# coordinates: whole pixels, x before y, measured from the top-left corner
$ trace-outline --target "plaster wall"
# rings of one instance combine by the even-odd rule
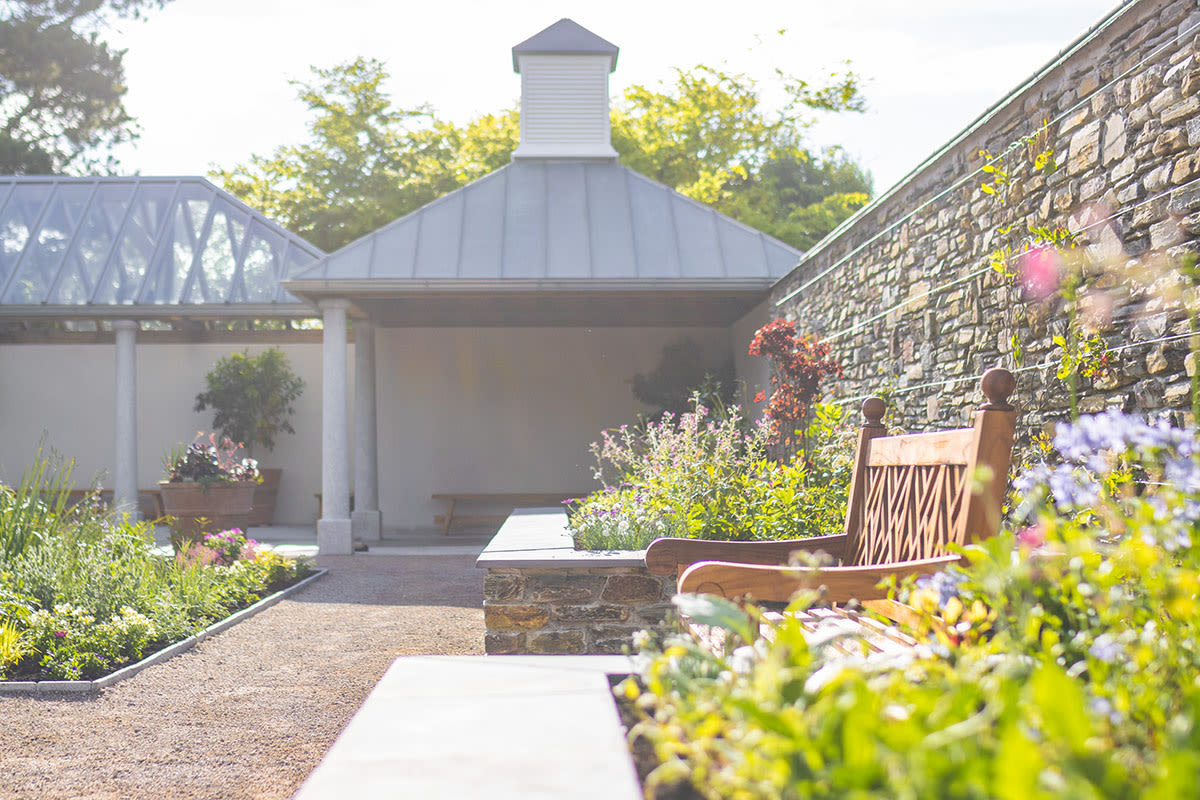
[[[760,416],[761,407],[756,407],[752,401],[757,392],[769,390],[770,368],[768,359],[749,355],[748,351],[751,340],[758,329],[773,319],[770,313],[772,309],[768,301],[764,300],[732,325],[729,330],[730,345],[734,359],[735,374],[739,384],[738,400],[751,418]]]
[[[632,376],[655,368],[663,346],[686,336],[695,339],[718,363],[729,355],[729,328],[428,328],[380,329],[377,334],[377,371],[380,496],[385,528],[429,528],[444,506],[430,498],[434,492],[586,492],[595,488],[589,445],[603,429],[634,422],[645,409],[632,395]]]
[[[98,474],[103,485],[111,488],[114,451],[115,388],[114,383],[115,347],[110,344],[25,344],[0,346],[0,454],[0,480],[16,482],[42,440],[60,454],[75,459],[74,483],[82,489]],[[198,430],[211,430],[212,412],[193,412],[194,396],[204,389],[204,376],[218,358],[245,347],[227,344],[139,344],[137,348],[138,404],[138,488],[150,488],[163,476],[161,462],[164,451],[177,442],[189,442]],[[297,434],[278,437],[274,452],[256,454],[264,467],[284,467],[276,518],[278,524],[305,524],[315,521],[316,503],[312,493],[320,491],[321,461],[321,344],[280,344],[305,386],[292,421]],[[353,345],[349,346],[350,403],[353,408]],[[260,352],[268,345],[249,345],[250,352]]]

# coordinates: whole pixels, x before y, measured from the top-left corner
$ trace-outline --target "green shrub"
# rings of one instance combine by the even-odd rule
[[[1151,425],[1113,413],[1062,428],[1054,440],[1062,461],[1037,468],[1021,479],[1017,521],[993,540],[967,548],[964,567],[901,585],[896,596],[928,615],[915,632],[924,643],[898,656],[845,655],[836,648],[846,637],[832,628],[806,632],[791,616],[770,624],[770,636],[760,636],[744,610],[729,602],[696,596],[676,598],[683,612],[700,622],[724,626],[732,639],[721,657],[687,636],[672,637],[661,646],[644,641],[639,679],[619,687],[642,716],[630,735],[647,737],[662,763],[648,778],[648,796],[682,783],[702,797],[777,798],[827,797],[1134,798],[1193,797],[1200,761],[1200,459],[1197,433]],[[795,610],[814,602],[811,592],[794,600]]]
[[[594,475],[605,487],[574,505],[569,516],[577,549],[641,549],[660,536],[730,540],[797,538],[841,532],[852,462],[852,444],[837,406],[817,406],[809,432],[810,448],[783,465],[767,457],[767,447],[773,431],[762,423],[751,427],[749,434],[738,406],[714,417],[705,406],[696,401],[693,411],[676,418],[669,413],[640,432],[625,426],[615,431],[604,431],[601,441],[591,446],[598,463]]]

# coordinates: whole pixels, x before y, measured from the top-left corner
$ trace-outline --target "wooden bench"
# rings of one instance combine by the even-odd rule
[[[715,594],[729,598],[753,597],[757,601],[787,602],[800,588],[823,588],[823,603],[838,604],[857,600],[890,618],[902,620],[910,612],[887,597],[879,585],[885,578],[935,572],[960,560],[949,548],[993,536],[999,528],[1015,427],[1015,412],[1007,400],[1016,385],[1010,371],[991,368],[980,382],[987,400],[975,414],[972,428],[888,437],[881,421],[886,407],[882,399],[870,397],[861,407],[867,421],[859,434],[844,534],[805,539],[759,542],[727,542],[659,538],[646,551],[645,565],[654,574],[677,574],[679,592]],[[798,551],[829,553],[840,565],[820,569],[788,565],[789,556]],[[832,610],[846,618],[850,612],[836,608]]]
[[[165,516],[165,512],[160,491],[156,489],[138,489],[138,502],[139,510],[143,518],[149,520],[160,519]],[[95,492],[91,489],[73,489],[68,491],[67,505],[72,506],[77,504],[89,495]],[[112,489],[101,489],[98,493],[101,501],[108,505],[112,505],[114,493]]]
[[[479,493],[453,492],[453,493],[432,493],[432,499],[445,501],[446,505],[444,514],[435,516],[433,524],[441,526],[441,535],[448,535],[452,524],[456,519],[461,523],[470,523],[482,525],[501,525],[514,508],[550,506],[559,505],[565,501],[583,496],[581,492],[521,493]],[[456,506],[460,502],[483,503],[507,506],[505,514],[491,515],[455,516]]]

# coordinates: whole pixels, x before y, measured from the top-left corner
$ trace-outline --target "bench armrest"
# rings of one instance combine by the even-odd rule
[[[865,601],[886,598],[886,591],[877,585],[890,576],[901,578],[908,575],[932,573],[958,562],[958,554],[877,566],[834,567],[819,569],[709,561],[693,564],[679,577],[678,592],[712,594],[734,599],[749,595],[758,601],[787,602],[799,590],[826,587],[821,602],[844,603],[852,600]]]
[[[720,561],[775,565],[787,564],[790,554],[797,551],[825,552],[839,560],[843,557],[846,538],[845,533],[827,536],[798,539],[767,541],[721,541],[694,539],[660,538],[651,543],[646,552],[645,565],[651,573],[661,575],[677,575],[679,569],[701,561]]]

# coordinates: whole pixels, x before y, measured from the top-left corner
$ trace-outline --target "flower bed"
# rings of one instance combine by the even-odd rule
[[[1195,433],[1112,413],[1063,426],[1054,439],[1056,457],[1021,477],[1009,528],[994,540],[967,548],[963,567],[900,586],[897,597],[922,613],[913,631],[923,643],[898,656],[839,653],[846,635],[830,629],[807,634],[787,615],[764,637],[731,602],[693,596],[676,599],[694,620],[726,629],[726,653],[718,656],[687,635],[643,642],[640,676],[618,687],[638,717],[630,735],[655,749],[659,764],[646,777],[647,796],[758,797],[1192,797],[1200,758],[1200,440]],[[815,595],[797,597],[793,608],[808,607]]]
[[[658,537],[697,538],[716,540],[760,540],[809,537],[841,532],[853,455],[853,429],[845,423],[840,407],[814,404],[809,410],[801,448],[792,458],[776,461],[769,454],[779,423],[768,418],[749,425],[736,405],[715,415],[697,400],[692,411],[676,417],[669,413],[637,430],[626,426],[602,434],[601,441],[591,446],[598,465],[593,472],[604,488],[571,505],[569,522],[578,550],[642,550]]]
[[[56,469],[40,456],[17,487],[0,486],[0,676],[9,681],[84,680],[103,676],[174,642],[183,640],[213,623],[306,576],[307,564],[283,557],[235,532],[223,532],[170,558],[154,552],[152,524],[129,521],[91,499],[69,508],[66,503],[71,468]]]

